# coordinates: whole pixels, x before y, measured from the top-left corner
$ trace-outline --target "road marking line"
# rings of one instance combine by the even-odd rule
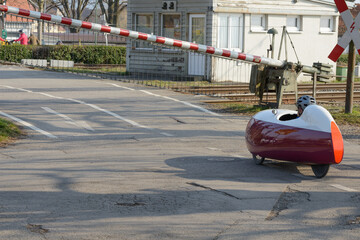
[[[142,125],[132,120],[123,117],[115,113],[102,108],[93,104],[90,104],[80,100],[69,98],[64,98],[41,92],[35,92],[28,90],[25,89],[8,86],[0,85],[1,86],[8,88],[15,89],[22,91],[43,95],[52,98],[66,100],[70,101],[89,106],[90,107],[108,114],[114,117],[130,124],[133,126],[150,130],[154,130],[155,129],[144,125]],[[162,135],[170,137],[174,136],[174,135],[167,133],[163,132]],[[91,127],[86,124],[86,125],[83,126],[84,128]],[[129,88],[123,87],[127,89]],[[157,95],[161,97],[163,96]],[[129,90],[131,90],[130,87]]]
[[[117,114],[107,110],[99,107],[93,104],[89,104],[83,101],[75,99],[70,98],[66,98],[58,97],[53,95],[40,92],[33,92],[25,89],[6,86],[4,87],[15,89],[22,91],[29,92],[37,94],[39,94],[47,96],[51,98],[61,99],[75,102],[81,104],[86,105],[95,109],[106,113],[116,118],[126,122],[136,127],[152,130],[153,128],[148,127],[140,124],[136,122],[125,118]]]
[[[358,192],[357,190],[343,186],[339,184],[331,184],[330,186],[340,189],[345,191],[352,192]]]
[[[92,104],[84,103],[86,105],[100,111],[107,113],[107,114],[112,116],[116,118],[126,122],[132,125],[140,128],[149,129],[154,129],[147,126],[142,125],[134,121],[123,117],[115,113],[102,108]]]
[[[150,95],[158,97],[162,97],[161,96],[150,92],[145,90],[139,90],[139,91],[147,94]]]
[[[65,119],[69,121],[74,122],[71,118],[63,114],[59,113],[52,109],[47,107],[42,107],[42,109],[48,112],[56,115]]]
[[[222,150],[218,148],[206,147],[206,149],[216,151],[220,151]]]
[[[40,92],[39,94],[52,98],[59,99],[63,99],[65,98],[54,96],[49,94],[43,93]]]
[[[121,86],[116,84],[111,83],[107,83],[107,84],[120,88],[126,89],[131,91],[135,91],[136,90],[128,87]]]
[[[169,133],[163,132],[160,133],[163,135],[169,137],[174,137],[174,135]]]
[[[185,105],[189,106],[193,108],[199,109],[199,110],[210,114],[216,116],[222,116],[222,115],[215,113],[199,106],[183,101],[170,97],[166,96],[162,96],[162,95],[155,94],[146,90],[139,90],[139,91],[153,96],[162,98],[177,102],[182,103]],[[121,88],[127,89],[128,90],[135,91],[135,89],[130,88],[121,86],[116,84],[108,83],[106,83],[106,84]]]
[[[11,89],[14,89],[26,92],[31,93],[33,93],[33,91],[21,88],[18,88],[10,86],[4,85],[0,85],[3,87]]]
[[[74,123],[77,124],[77,125],[86,129],[90,131],[96,131],[85,121],[78,121]]]
[[[18,118],[0,111],[0,114],[13,120],[27,127],[31,128],[31,129],[36,131],[44,135],[45,135],[50,138],[57,138],[56,136],[37,127],[29,123]]]
[[[42,107],[42,109],[48,112],[56,115],[67,120],[66,122],[73,125],[83,128],[84,128],[88,130],[93,131],[95,130],[85,122],[77,122],[75,121],[71,118],[52,109],[47,107]]]
[[[192,104],[188,102],[179,100],[171,97],[155,94],[145,90],[140,90],[141,92],[154,96],[159,97],[170,100],[181,103],[185,105],[189,106],[193,108],[199,109],[199,110],[210,114],[215,116],[219,116],[220,117],[221,115],[208,110],[199,106]]]
[[[22,91],[28,92],[29,93],[33,93],[33,91],[21,88],[16,88]]]
[[[11,89],[16,89],[14,87],[3,85],[0,86]]]
[[[246,157],[241,155],[230,155],[233,157],[240,158],[244,158],[248,159],[252,157],[248,156],[250,157]]]
[[[88,105],[83,101],[79,100],[70,98],[64,98],[62,99],[74,102],[81,104]]]

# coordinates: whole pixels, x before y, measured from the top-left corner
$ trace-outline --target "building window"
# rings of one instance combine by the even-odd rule
[[[302,30],[301,27],[302,27],[301,20],[302,18],[299,16],[287,16],[287,31],[290,32],[298,32]]]
[[[190,42],[200,44],[205,44],[206,42],[206,25],[205,16],[202,14],[191,14],[190,17],[190,29],[189,36]]]
[[[180,19],[180,15],[162,15],[162,24],[161,35],[165,37],[177,39],[181,39],[181,32]]]
[[[261,32],[266,30],[266,24],[267,26],[266,19],[266,15],[260,14],[252,14],[251,17],[251,31],[256,32]]]
[[[330,16],[322,16],[320,22],[320,32],[323,33],[331,32],[335,32],[334,29],[334,17]]]
[[[136,14],[135,21],[135,31],[141,32],[144,33],[153,34],[154,24],[153,15],[143,14]],[[144,41],[137,41],[136,44],[136,48],[150,48],[150,44]]]
[[[243,33],[244,29],[243,20],[243,15],[234,14],[228,15],[223,14],[225,15],[219,15],[218,36],[219,36],[218,41],[218,47],[221,48],[225,48],[233,50],[242,51],[243,41]]]

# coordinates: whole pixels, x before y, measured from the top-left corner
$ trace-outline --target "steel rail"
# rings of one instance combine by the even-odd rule
[[[213,85],[215,86],[191,87],[186,87],[180,88],[182,87],[175,88],[178,90],[183,90],[191,93],[198,94],[213,95],[233,93],[246,93],[250,92],[248,84],[246,85],[238,84],[240,85],[230,85],[226,86],[226,85],[221,86]],[[345,91],[346,87],[346,84],[340,84],[336,83],[334,84],[319,84],[316,86],[317,92],[324,92],[341,91],[341,90]],[[298,87],[299,93],[306,91],[312,91],[314,85],[310,84],[299,84]],[[354,86],[356,89],[360,88],[360,83],[355,83]]]
[[[319,100],[330,100],[328,101],[335,100],[341,100],[345,101],[345,97],[346,93],[345,91],[343,92],[321,92],[317,93],[317,95],[316,99]],[[257,102],[259,98],[254,94],[226,94],[228,95],[223,95],[220,97],[226,98],[231,101],[231,100],[236,101],[249,101],[257,100]],[[284,93],[283,97],[283,101],[295,100],[295,94],[293,93]],[[268,93],[262,98],[266,99],[271,100],[276,100],[276,94],[274,93]],[[354,97],[357,101],[360,97],[360,91],[354,91]],[[219,100],[219,102],[223,101],[227,101],[224,98],[223,100]]]
[[[43,13],[14,7],[5,5],[0,5],[0,11],[17,15],[39,19],[50,22],[66,25],[77,28],[82,28],[90,30],[90,31],[107,33],[139,40],[147,41],[156,44],[164,45],[177,48],[180,48],[184,50],[197,52],[207,54],[233,59],[276,67],[280,67],[284,66],[286,62],[284,61],[247,54],[235,51],[231,51],[226,49],[216,48],[209,46],[163,37],[145,33],[107,26],[99,24],[53,15]]]
[[[226,98],[214,100],[207,100],[203,101],[204,103],[213,104],[235,103],[259,103],[259,98],[254,95],[250,95],[246,97],[244,96],[240,98],[239,97],[235,98]],[[339,94],[328,96],[330,95],[323,95],[317,96],[316,100],[319,102],[338,103],[345,103],[345,101],[346,93],[344,92],[342,93],[337,93]],[[288,104],[289,103],[294,103],[296,102],[295,98],[295,94],[294,96],[286,96],[283,98],[283,102]],[[276,96],[274,95],[270,95],[268,96],[264,96],[264,100],[272,102],[276,102]],[[354,101],[356,102],[360,102],[360,93],[355,91],[354,96]]]

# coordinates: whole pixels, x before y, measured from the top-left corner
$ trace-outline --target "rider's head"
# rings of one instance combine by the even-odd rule
[[[315,105],[316,103],[316,102],[315,98],[307,95],[303,96],[301,96],[297,101],[296,105],[298,109],[298,115],[301,116],[301,115],[307,106],[311,105]]]

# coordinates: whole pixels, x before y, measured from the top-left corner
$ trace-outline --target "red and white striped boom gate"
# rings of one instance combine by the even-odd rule
[[[155,44],[178,48],[188,51],[190,51],[217,56],[229,59],[244,61],[257,64],[265,67],[265,69],[257,69],[257,65],[252,67],[256,70],[251,80],[257,82],[253,85],[259,86],[258,82],[261,82],[262,87],[253,91],[260,97],[260,101],[262,101],[262,96],[265,91],[268,91],[267,84],[272,83],[277,85],[276,89],[277,95],[277,108],[281,103],[283,92],[290,88],[297,93],[296,77],[302,72],[313,74],[322,74],[323,65],[305,66],[298,63],[292,63],[285,61],[262,57],[224,49],[178,40],[130,30],[112,27],[94,23],[52,15],[35,11],[27,10],[4,5],[0,5],[0,11],[13,14],[60,24],[68,25],[75,28],[83,28],[91,31],[100,32],[127,37],[133,39],[147,41]]]
[[[197,52],[233,59],[262,64],[275,67],[282,67],[286,62],[278,60],[256,56],[239,52],[227,50],[199,44],[164,37],[118,28],[103,25],[94,23],[77,20],[49,14],[28,10],[18,8],[4,5],[0,5],[0,11],[33,18],[60,24],[68,25],[75,28],[82,28],[97,32],[110,33],[108,34],[118,35],[134,39],[142,40],[150,42]]]

